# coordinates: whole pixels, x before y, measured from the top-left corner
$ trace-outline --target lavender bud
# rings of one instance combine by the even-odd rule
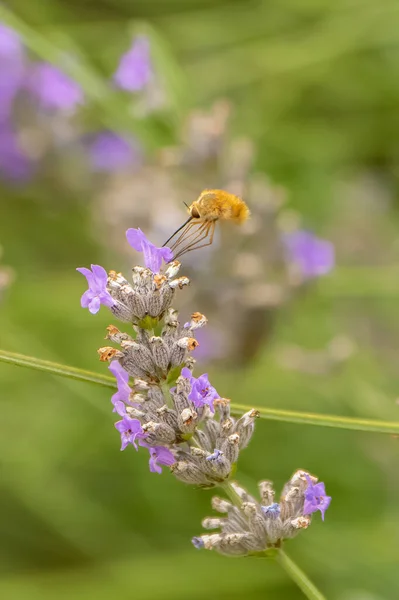
[[[156,409],[156,413],[162,421],[171,427],[174,431],[178,431],[178,419],[176,411],[167,407],[167,405],[165,405],[160,408]]]
[[[178,425],[181,432],[186,434],[194,432],[196,427],[197,413],[193,409],[189,408],[185,408],[178,416]]]
[[[179,261],[175,260],[170,263],[169,264],[165,272],[165,276],[166,275],[168,279],[173,279],[178,273],[182,264]]]
[[[235,431],[240,435],[240,449],[247,447],[254,431],[255,423],[255,419],[259,418],[260,414],[259,411],[253,409],[243,415],[237,422],[235,427]]]
[[[193,330],[200,328],[206,325],[208,321],[206,317],[202,314],[198,312],[194,312],[191,316],[191,320],[189,326],[190,329]]]
[[[226,519],[214,518],[208,518],[210,517],[206,518],[202,521],[202,525],[204,529],[216,529],[220,528],[225,520]]]
[[[176,438],[175,432],[170,426],[165,423],[158,423],[151,421],[143,425],[143,431],[147,433],[146,441],[152,446],[162,446],[171,444],[175,442]]]
[[[240,437],[236,432],[228,437],[222,445],[221,450],[224,454],[227,460],[232,464],[236,463],[238,459],[239,452],[240,446],[239,447],[240,441]]]
[[[185,483],[205,486],[209,486],[209,481],[206,476],[199,468],[194,462],[184,461],[180,461],[176,463],[170,468],[172,472],[176,477],[176,478]]]
[[[169,282],[169,286],[173,289],[175,289],[178,287],[179,289],[183,289],[183,287],[188,285],[190,284],[190,280],[186,277],[180,277]]]
[[[214,406],[220,415],[220,421],[222,422],[230,418],[230,400],[226,398],[219,398],[214,401]]]
[[[261,504],[265,506],[268,506],[272,504],[274,499],[275,493],[274,491],[272,482],[270,481],[264,480],[266,481],[262,481],[258,484],[261,500]]]
[[[108,332],[105,338],[106,339],[108,339],[113,342],[121,344],[121,342],[127,340],[132,341],[132,338],[128,334],[121,332],[118,328],[113,325],[110,325],[106,328]]]
[[[166,372],[168,368],[169,362],[169,351],[168,347],[165,343],[161,337],[152,336],[149,341],[151,346],[155,364],[164,372]]]
[[[156,376],[156,369],[151,353],[143,344],[139,344],[135,342],[124,341],[121,345],[124,350],[126,351],[126,355],[131,357],[136,366],[138,366],[145,373],[151,375]]]

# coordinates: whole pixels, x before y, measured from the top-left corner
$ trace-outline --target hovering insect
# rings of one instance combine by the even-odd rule
[[[166,246],[180,231],[180,234],[170,247],[174,255],[174,260],[188,252],[212,244],[216,222],[219,220],[228,220],[240,224],[247,220],[250,214],[248,207],[242,199],[226,191],[225,190],[204,190],[196,201],[193,202],[190,206],[186,205],[190,216],[168,239],[162,246]]]

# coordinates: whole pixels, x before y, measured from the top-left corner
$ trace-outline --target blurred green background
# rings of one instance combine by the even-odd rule
[[[168,109],[137,124],[112,98],[97,97],[85,108],[84,123],[94,129],[105,125],[136,132],[150,160],[159,150],[177,142],[182,124],[193,109],[208,109],[217,99],[228,98],[233,108],[229,135],[246,136],[256,145],[255,168],[288,191],[287,207],[300,213],[304,222],[336,245],[337,269],[279,311],[273,336],[245,369],[206,365],[213,383],[222,395],[242,404],[398,420],[399,276],[398,154],[399,150],[399,3],[395,0],[222,1],[218,0],[68,0],[13,0],[9,5],[29,33],[80,56],[86,91],[94,90],[91,76],[103,83],[136,29],[146,32],[152,40],[157,67],[163,75],[170,103]],[[304,597],[275,562],[263,560],[226,558],[193,549],[190,538],[201,533],[201,519],[210,513],[211,493],[183,486],[165,471],[161,477],[148,471],[147,457],[130,449],[120,454],[107,390],[0,364],[1,402],[0,596],[12,600],[127,597],[151,600],[265,598],[295,600]],[[393,436],[336,430],[260,420],[250,446],[241,456],[237,478],[254,491],[258,479],[271,478],[279,491],[296,468],[305,468],[321,477],[333,501],[323,524],[317,515],[310,529],[288,544],[286,549],[329,599],[374,600],[398,598],[399,525],[398,484],[399,441]],[[88,181],[70,158],[50,163],[27,185],[1,185],[0,239],[4,261],[16,274],[0,305],[2,348],[101,372],[96,353],[110,320],[105,308],[94,318],[78,306],[85,285],[74,267],[96,263],[122,271],[132,263],[107,242],[107,227],[93,226],[93,208],[102,183]],[[322,352],[336,336],[346,336],[354,350],[338,367],[314,372],[306,367],[307,352]],[[290,368],[280,355],[294,344],[305,354],[305,368]],[[203,309],[182,292],[178,303],[183,313]],[[200,284],[192,270],[192,287]]]

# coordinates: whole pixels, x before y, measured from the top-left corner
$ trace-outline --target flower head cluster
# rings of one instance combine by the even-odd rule
[[[133,326],[132,334],[121,332],[114,324],[108,327],[107,339],[119,347],[106,346],[99,349],[100,360],[110,362],[109,368],[116,378],[118,390],[112,397],[113,410],[122,418],[115,425],[121,436],[121,449],[143,446],[150,451],[150,469],[159,473],[162,465],[170,466],[176,478],[188,483],[211,487],[229,478],[241,449],[247,446],[254,430],[254,421],[259,414],[253,409],[237,420],[230,415],[229,400],[221,398],[210,382],[207,373],[195,378],[191,372],[195,362],[190,353],[198,346],[195,336],[196,331],[206,325],[207,318],[199,312],[193,313],[189,322],[181,326],[177,312],[171,306],[175,291],[189,284],[187,277],[176,277],[181,265],[173,259],[171,249],[155,247],[139,229],[128,229],[127,240],[134,249],[143,253],[146,267],[133,267],[131,284],[121,274],[111,271],[108,275],[101,265],[93,265],[91,270],[84,268],[77,269],[86,277],[89,288],[82,296],[81,305],[94,314],[103,304],[119,319]],[[167,262],[161,274],[162,263]]]
[[[117,390],[112,397],[113,410],[120,418],[114,425],[121,437],[121,451],[129,447],[147,449],[150,455],[149,464],[151,472],[161,473],[163,467],[169,467],[174,476],[182,482],[206,488],[228,486],[238,501],[234,504],[214,497],[213,507],[228,517],[204,519],[204,528],[220,529],[220,533],[193,538],[196,548],[214,549],[226,555],[242,555],[264,551],[272,547],[279,547],[284,539],[290,538],[309,526],[312,513],[319,510],[323,518],[331,499],[325,493],[324,485],[306,471],[297,471],[285,486],[279,502],[274,502],[274,492],[270,481],[260,483],[261,504],[238,485],[229,481],[236,468],[240,451],[247,446],[253,434],[258,411],[253,408],[237,419],[230,414],[230,400],[220,397],[205,373],[196,378],[192,373],[195,362],[191,354],[198,345],[195,333],[207,324],[206,316],[198,312],[193,313],[190,320],[183,325],[179,321],[177,311],[170,307],[176,290],[189,284],[187,277],[177,277],[181,263],[173,259],[171,249],[153,245],[140,229],[128,229],[127,236],[128,243],[144,256],[145,267],[133,267],[131,282],[112,270],[108,275],[102,267],[92,264],[92,270],[84,268],[77,269],[87,278],[89,288],[82,296],[81,305],[96,314],[102,303],[120,320],[133,326],[131,333],[122,332],[114,325],[108,326],[106,339],[115,345],[99,348],[100,361],[110,362],[109,369],[116,378]]]
[[[280,547],[283,540],[295,537],[302,530],[308,528],[311,522],[311,514],[319,510],[324,520],[324,512],[329,506],[331,498],[325,495],[324,483],[317,483],[317,478],[299,469],[285,485],[279,502],[274,502],[275,493],[271,481],[263,481],[259,483],[260,503],[235,482],[231,484],[239,502],[235,505],[215,496],[212,501],[213,508],[220,513],[226,513],[226,517],[220,518],[205,518],[202,526],[207,529],[220,529],[220,533],[209,534],[193,538],[192,542],[196,548],[203,548],[217,551],[222,554],[229,555],[247,555],[253,553],[263,552],[274,547]]]

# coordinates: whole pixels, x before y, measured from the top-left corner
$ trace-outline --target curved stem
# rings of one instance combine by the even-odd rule
[[[326,600],[324,595],[319,591],[307,576],[287,555],[281,548],[278,553],[278,560],[279,562],[286,572],[302,591],[309,600]]]
[[[276,550],[279,562],[286,572],[302,591],[309,600],[326,600],[325,598],[307,576],[288,556],[282,549]],[[235,506],[240,507],[243,502],[228,481],[220,486],[226,493],[231,501]],[[269,549],[263,552],[259,552],[253,555],[258,558],[274,558],[275,556]]]
[[[232,414],[241,414],[253,408],[258,411],[262,418],[299,424],[320,426],[343,429],[391,434],[399,434],[399,422],[330,415],[303,412],[262,407],[251,407],[236,403],[231,403]],[[95,384],[114,389],[116,385],[115,380],[111,377],[85,370],[35,358],[3,350],[0,350],[0,361],[18,366],[25,367],[72,379]]]
[[[3,362],[32,369],[46,372],[52,374],[80,381],[98,384],[104,387],[112,388],[116,388],[116,383],[114,378],[104,375],[88,371],[73,367],[67,366],[53,362],[39,359],[7,351],[0,350],[0,362]]]
[[[242,404],[232,403],[231,406],[232,412],[239,411],[245,412],[253,408],[259,412],[261,417],[272,420],[283,421],[293,423],[354,430],[394,434],[399,433],[399,422],[392,421],[386,421],[353,417],[349,417],[334,415],[322,414],[262,407],[250,407]]]

